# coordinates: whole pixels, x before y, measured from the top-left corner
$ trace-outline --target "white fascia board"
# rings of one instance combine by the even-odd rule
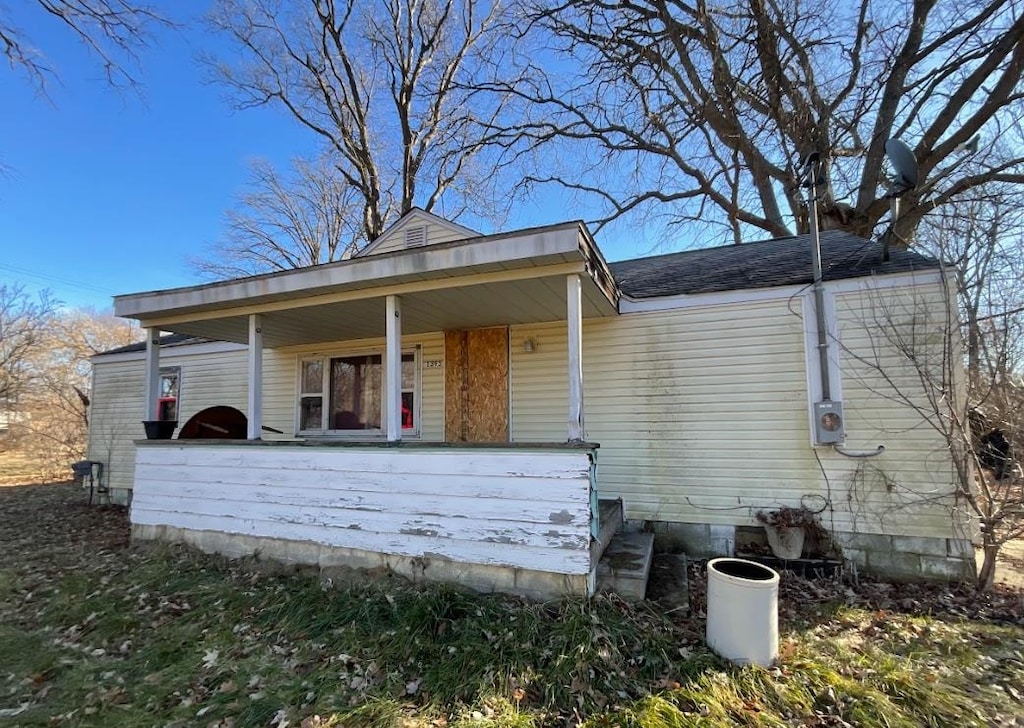
[[[637,299],[623,295],[620,301],[620,313],[647,312],[720,305],[750,303],[793,298],[810,289],[812,283],[759,289],[749,289]],[[941,283],[943,274],[938,268],[924,271],[873,276],[867,276],[824,282],[825,290],[834,295],[871,289],[875,290]]]
[[[291,297],[299,298],[345,287],[356,288],[392,283],[407,277],[421,280],[425,277],[445,278],[457,275],[460,269],[498,263],[519,264],[524,267],[536,265],[530,260],[567,254],[580,255],[578,240],[579,223],[575,222],[482,238],[351,259],[343,262],[204,285],[117,296],[114,300],[115,315],[129,318],[150,318],[183,310],[212,310]]]
[[[243,351],[248,348],[246,344],[218,341],[187,344],[178,344],[160,347],[160,361],[183,356]],[[109,353],[101,353],[91,357],[90,361],[94,363],[109,363],[131,361],[141,361],[145,359],[145,350],[136,351]]]

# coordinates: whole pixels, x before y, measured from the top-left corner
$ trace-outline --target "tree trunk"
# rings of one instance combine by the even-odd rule
[[[992,541],[990,534],[985,534],[984,538],[983,547],[984,558],[982,566],[978,574],[977,587],[979,591],[990,591],[993,587],[996,569],[996,561],[1001,545],[1000,543]]]

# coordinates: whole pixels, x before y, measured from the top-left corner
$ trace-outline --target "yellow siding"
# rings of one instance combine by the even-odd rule
[[[949,537],[950,511],[922,501],[921,493],[943,496],[951,492],[949,462],[936,435],[919,426],[912,410],[867,391],[843,374],[850,449],[870,449],[885,443],[886,454],[870,460],[848,459],[827,448],[810,447],[806,363],[800,304],[781,299],[763,302],[716,305],[587,320],[584,327],[584,383],[586,438],[599,444],[598,486],[603,497],[623,497],[629,518],[698,523],[752,525],[756,510],[800,503],[819,509],[830,498],[835,514],[825,516],[827,526],[833,530]],[[515,441],[566,440],[566,333],[564,323],[512,328],[512,431]],[[846,294],[837,303],[843,334],[852,350],[871,350],[868,342],[853,333],[865,311],[855,303],[863,294]],[[528,337],[538,341],[535,353],[525,353],[521,342]],[[845,368],[852,357],[840,357]]]
[[[566,440],[568,423],[567,371],[567,328],[565,322],[542,325],[511,327],[509,335],[510,347],[510,362],[509,385],[511,397],[510,405],[510,439],[514,442],[561,442]],[[525,353],[523,343],[528,337],[535,341],[534,352]],[[583,336],[586,343],[588,328]],[[584,388],[588,384],[585,375]]]
[[[264,424],[294,436],[297,429],[297,368],[300,357],[316,354],[343,354],[348,352],[372,350],[383,351],[385,343],[383,338],[314,344],[265,350],[263,366],[264,387],[263,392]],[[444,441],[444,342],[442,333],[402,337],[403,349],[421,346],[421,439],[425,441]],[[440,361],[442,366],[429,368],[424,365],[428,361]]]
[[[131,488],[134,474],[135,448],[132,440],[143,436],[141,422],[144,418],[144,366],[142,361],[120,361],[122,362],[94,363],[93,372],[88,451],[88,459],[104,462],[105,474],[110,487],[121,489]]]
[[[954,472],[944,437],[921,417],[923,413],[934,419],[915,367],[909,365],[901,350],[914,352],[936,383],[941,382],[944,320],[946,308],[942,288],[937,284],[884,291],[864,290],[835,297],[841,340],[840,358],[847,430],[847,448],[869,450],[882,443],[888,448],[882,455],[852,464],[833,452],[822,453],[826,471],[846,501],[850,530],[928,536],[950,536]]]
[[[144,437],[141,422],[144,418],[144,361],[140,359],[125,361],[104,361],[100,358],[93,365],[93,390],[89,436],[88,458],[105,463],[109,486],[118,489],[131,489],[134,475],[135,449],[133,441]],[[247,395],[246,382],[246,352],[242,350],[215,353],[187,354],[181,350],[169,349],[162,352],[161,365],[181,367],[179,410],[179,423],[183,424],[199,410],[215,405],[227,405],[245,411]]]
[[[887,452],[874,459],[850,459],[810,444],[805,343],[800,302],[784,299],[711,305],[587,320],[584,326],[584,386],[586,438],[600,444],[598,482],[602,496],[622,496],[630,519],[752,526],[756,510],[802,503],[816,509],[829,499],[835,511],[825,514],[826,526],[834,531],[950,537],[951,465],[941,438],[910,408],[897,402],[870,369],[875,357],[904,392],[919,393],[916,377],[878,332],[912,330],[924,345],[939,346],[942,321],[921,322],[925,302],[941,317],[944,309],[939,286],[919,286],[885,300],[869,289],[835,296],[841,343],[838,352],[850,450],[871,450],[884,443]],[[510,434],[515,442],[563,442],[567,436],[566,323],[511,327]],[[141,435],[143,361],[97,363],[90,456],[109,463],[113,487],[131,487],[134,450],[129,439]],[[182,419],[211,404],[230,404],[245,410],[245,351],[227,354],[167,357],[166,364],[182,364]],[[264,361],[264,423],[292,436],[296,430],[296,369],[300,356],[384,348],[383,338],[266,350]],[[444,440],[444,350],[443,333],[403,337],[403,349],[421,345],[421,362],[436,362],[441,366],[421,366],[422,440]],[[523,341],[534,339],[534,352],[525,352]],[[917,315],[916,329],[905,323]]]

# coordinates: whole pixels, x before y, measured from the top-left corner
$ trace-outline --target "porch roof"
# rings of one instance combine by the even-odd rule
[[[583,282],[583,316],[592,317],[617,315],[619,293],[608,266],[583,223],[578,221],[350,259],[334,263],[195,286],[115,296],[114,313],[166,331],[242,343],[248,341],[248,315],[262,313],[264,342],[270,346],[383,336],[385,320],[385,295],[394,294],[403,297],[403,332],[411,333],[559,320],[566,319],[566,276],[578,272]]]

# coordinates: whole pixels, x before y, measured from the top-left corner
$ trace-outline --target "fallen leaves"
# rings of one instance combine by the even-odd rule
[[[628,604],[609,596],[539,605],[497,596],[465,596],[454,591],[413,589],[393,580],[360,588],[323,591],[318,581],[307,594],[302,579],[251,572],[252,564],[207,558],[174,546],[151,553],[129,549],[124,511],[78,508],[76,490],[60,487],[0,504],[0,539],[22,550],[1,552],[0,624],[37,636],[48,660],[0,675],[0,717],[33,724],[104,724],[111,714],[137,717],[141,726],[158,714],[166,725],[223,728],[244,725],[309,728],[374,723],[374,705],[396,711],[380,721],[417,728],[479,721],[566,724],[631,710],[647,699],[664,695],[676,701],[662,706],[712,720],[708,703],[674,695],[693,690],[694,674],[720,677],[714,689],[725,689],[745,673],[722,668],[703,646],[703,621],[663,605]],[[857,590],[839,582],[810,582],[785,576],[781,589],[782,663],[764,675],[775,691],[803,683],[814,666],[808,645],[835,647],[852,658],[835,666],[837,679],[881,681],[879,665],[866,656],[884,654],[890,660],[914,659],[920,668],[919,686],[940,692],[955,673],[970,679],[980,705],[1012,705],[1021,699],[1024,645],[981,627],[996,619],[1019,620],[1022,602],[944,587],[876,584],[863,580]],[[849,711],[839,688],[821,693],[813,715],[794,705],[779,713],[769,697],[745,693],[730,704],[734,720],[770,723],[840,725]],[[702,612],[704,580],[697,566],[688,579],[694,614]],[[976,629],[964,629],[962,618],[981,617]],[[975,653],[981,657],[963,668],[957,661]],[[1000,713],[972,705],[986,720]]]

